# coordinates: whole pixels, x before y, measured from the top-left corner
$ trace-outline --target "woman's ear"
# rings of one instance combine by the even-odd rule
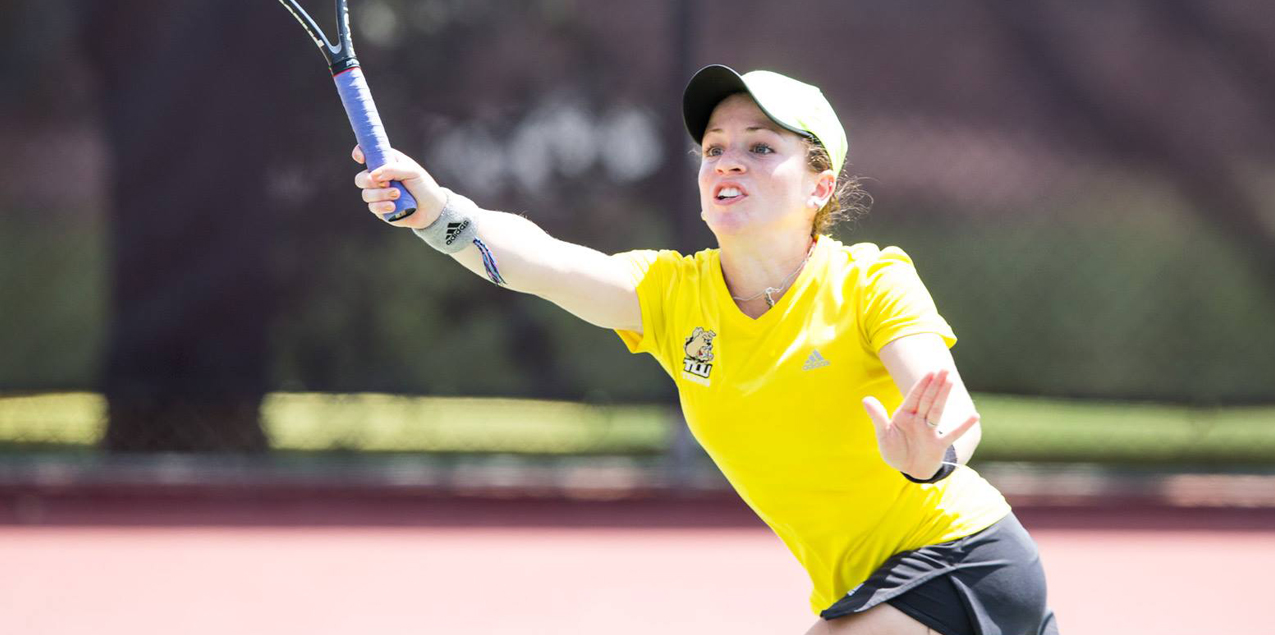
[[[834,194],[836,186],[836,175],[830,170],[825,170],[817,175],[807,205],[817,210],[822,209]]]

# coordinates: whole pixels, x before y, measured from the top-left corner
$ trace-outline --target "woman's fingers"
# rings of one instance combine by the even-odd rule
[[[945,409],[946,402],[952,390],[954,383],[947,374],[947,371],[942,371],[935,382],[939,387],[932,401],[929,410],[924,412],[924,421],[932,428],[937,428],[942,421],[942,417]]]
[[[399,189],[392,187],[371,187],[362,190],[362,197],[365,202],[371,203],[396,200],[401,196]]]
[[[884,406],[875,397],[869,396],[864,398],[862,403],[868,415],[877,431],[878,437],[887,432],[891,426],[890,418]]]
[[[422,178],[423,174],[421,170],[413,165],[391,163],[371,171],[370,176],[371,181],[383,187],[391,181],[398,181],[405,182]]]
[[[934,373],[926,373],[909,391],[903,403],[900,407],[898,412],[910,414],[917,414],[922,395],[929,386],[934,377]]]
[[[367,187],[359,178],[363,175],[367,175],[368,182],[382,186],[392,180],[404,181],[412,179],[422,179],[427,176],[423,168],[408,156],[395,149],[390,148],[385,155],[387,162],[383,166],[362,172],[356,178],[356,184],[360,187]],[[365,157],[360,147],[356,145],[352,150],[352,159],[361,164],[365,164]]]
[[[980,415],[974,413],[962,423],[953,429],[942,434],[939,438],[945,448],[953,444],[980,421]]]
[[[919,398],[918,404],[915,410],[918,416],[925,419],[932,409],[939,392],[941,390],[943,383],[947,381],[947,372],[945,368],[937,373],[928,373],[927,377],[929,380]]]
[[[362,200],[368,204],[369,211],[378,215],[393,213],[397,209],[394,201],[401,197],[401,192],[396,188],[388,186],[388,182],[384,183],[377,182],[369,172],[363,171],[355,176],[355,185],[360,188]]]

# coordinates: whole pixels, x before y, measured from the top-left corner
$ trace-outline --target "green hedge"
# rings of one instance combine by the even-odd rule
[[[662,406],[599,406],[570,402],[500,399],[414,397],[379,394],[275,393],[262,404],[262,420],[274,450],[294,452],[393,452],[652,455],[667,451],[682,420],[674,409]],[[979,394],[976,398],[984,423],[984,437],[976,457],[982,461],[1082,462],[1113,464],[1237,466],[1275,466],[1275,407],[1203,409],[1146,404],[1078,402]],[[106,401],[95,393],[61,393],[0,398],[0,446],[11,450],[50,449],[91,449],[105,432]]]

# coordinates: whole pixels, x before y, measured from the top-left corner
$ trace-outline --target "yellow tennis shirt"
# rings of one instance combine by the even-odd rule
[[[717,249],[686,256],[670,251],[634,251],[622,255],[633,267],[642,316],[643,332],[618,331],[632,353],[651,353],[677,384],[683,413],[693,434],[743,499],[785,543],[807,571],[812,582],[811,607],[818,614],[862,582],[892,554],[973,534],[1010,513],[1002,494],[966,465],[936,484],[913,484],[882,461],[872,425],[860,401],[872,394],[892,413],[903,400],[877,353],[893,339],[920,333],[937,333],[951,346],[956,341],[904,251],[865,243],[846,246],[832,238],[820,237],[804,270],[777,304],[756,320],[741,313],[725,287]]]

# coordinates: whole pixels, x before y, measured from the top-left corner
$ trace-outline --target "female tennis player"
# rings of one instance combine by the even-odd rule
[[[966,465],[980,438],[979,418],[948,350],[956,341],[904,251],[865,243],[845,245],[826,235],[854,180],[839,179],[848,149],[844,129],[819,89],[776,73],[756,71],[742,75],[716,64],[698,71],[684,92],[683,111],[688,132],[702,149],[698,180],[702,215],[719,246],[686,256],[670,251],[636,251],[611,255],[555,239],[523,217],[479,208],[467,198],[443,188],[414,161],[397,153],[389,165],[355,176],[370,211],[379,215],[394,210],[391,180],[401,181],[419,202],[418,213],[393,225],[410,227],[427,243],[497,284],[545,298],[592,324],[616,330],[631,351],[653,355],[677,385],[686,421],[693,433],[748,505],[775,531],[805,568],[812,582],[811,607],[820,618],[807,633],[852,634],[1034,635],[1057,632],[1036,547],[999,492]]]

